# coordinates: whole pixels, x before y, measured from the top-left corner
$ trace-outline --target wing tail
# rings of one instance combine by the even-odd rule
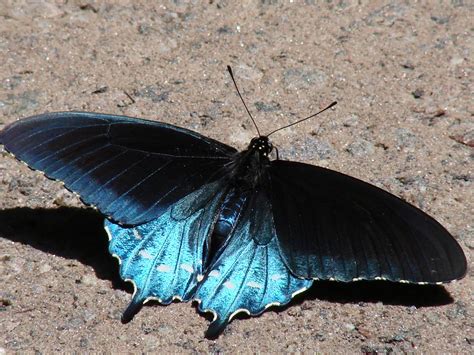
[[[269,203],[262,203],[265,199],[261,196],[251,199],[233,231],[219,253],[214,262],[210,265],[197,289],[195,297],[199,303],[198,309],[202,312],[212,312],[215,316],[205,336],[212,337],[217,336],[237,313],[245,313],[249,315],[259,315],[271,306],[285,305],[297,294],[302,292],[311,286],[313,280],[304,280],[293,276],[284,263],[280,254],[270,211],[264,213],[254,214],[255,209],[269,209]],[[271,218],[257,218],[261,215],[265,215]],[[255,231],[259,231],[260,235],[254,235]]]
[[[112,255],[118,258],[120,263],[120,276],[125,280],[133,283],[135,290],[132,301],[125,311],[123,317],[124,321],[130,320],[143,304],[149,300],[156,300],[162,304],[168,304],[175,300],[188,301],[193,297],[200,278],[203,273],[203,257],[204,245],[212,230],[213,216],[218,208],[223,192],[218,182],[208,185],[182,199],[172,206],[158,218],[142,225],[131,227],[124,227],[109,221],[104,222],[110,238],[109,249]]]

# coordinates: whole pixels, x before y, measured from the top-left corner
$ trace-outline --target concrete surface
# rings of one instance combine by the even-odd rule
[[[131,288],[118,280],[116,261],[109,256],[100,215],[84,208],[72,194],[3,154],[0,159],[0,352],[186,352],[363,352],[430,352],[473,353],[473,282],[472,273],[474,221],[473,161],[474,157],[473,53],[473,2],[460,0],[416,2],[348,1],[210,1],[139,2],[135,1],[0,1],[0,127],[19,118],[50,111],[85,110],[142,117],[172,123],[195,130],[243,149],[255,132],[233,88],[225,66],[231,64],[242,91],[263,133],[312,113],[337,99],[337,107],[310,121],[273,135],[282,157],[325,166],[374,183],[411,202],[434,216],[456,237],[466,253],[471,270],[463,280],[439,288],[373,283],[340,284],[317,282],[312,291],[296,299],[289,307],[273,310],[255,318],[241,317],[233,321],[219,339],[209,341],[202,336],[210,321],[188,304],[146,305],[130,324],[122,325],[119,316],[131,297]]]

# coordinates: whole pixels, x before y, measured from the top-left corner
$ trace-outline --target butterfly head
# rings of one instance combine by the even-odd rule
[[[252,139],[249,145],[249,149],[255,151],[259,152],[262,155],[267,157],[272,151],[273,150],[273,146],[268,137],[266,136],[260,136]]]

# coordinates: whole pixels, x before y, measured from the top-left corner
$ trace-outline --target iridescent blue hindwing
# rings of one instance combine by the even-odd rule
[[[293,296],[311,287],[312,281],[297,278],[291,274],[285,265],[280,254],[270,207],[267,199],[258,194],[253,196],[236,223],[235,227],[208,267],[204,267],[206,244],[214,226],[215,216],[219,213],[225,189],[217,182],[207,185],[179,201],[158,218],[150,222],[134,227],[124,227],[106,220],[106,226],[110,239],[109,251],[120,260],[120,274],[123,279],[134,282],[135,290],[132,300],[123,316],[123,321],[128,321],[147,300],[153,299],[167,305],[174,300],[188,301],[195,298],[199,303],[198,309],[202,312],[213,312],[214,319],[207,332],[207,336],[214,337],[222,331],[235,314],[242,312],[252,315],[258,315],[273,305],[283,305],[289,302]]]
[[[195,298],[199,303],[199,310],[203,312],[210,312],[214,313],[214,319],[206,334],[209,337],[214,337],[222,331],[233,316],[240,312],[255,315],[261,314],[270,306],[287,304],[294,296],[310,287],[313,281],[296,278],[287,269],[280,254],[269,203],[263,203],[260,197],[252,199],[235,228],[213,262],[207,270],[196,292]]]
[[[175,299],[185,301],[190,300],[194,294],[199,278],[203,273],[203,255],[204,245],[211,232],[213,218],[218,208],[222,193],[216,182],[205,186],[177,202],[158,218],[144,224],[133,227],[124,227],[107,220],[104,225],[108,231],[110,240],[109,251],[120,260],[120,276],[125,280],[132,281],[135,288],[133,298],[123,317],[124,322],[130,320],[144,302],[153,298],[163,304],[169,304]]]

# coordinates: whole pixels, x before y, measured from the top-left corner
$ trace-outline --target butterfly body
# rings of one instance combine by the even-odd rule
[[[243,191],[236,188],[232,188],[227,193],[220,207],[220,211],[215,223],[214,226],[212,235],[209,241],[209,245],[207,249],[210,252],[206,258],[206,264],[209,264],[214,256],[224,243],[227,238],[232,232],[245,206],[248,196],[248,191]]]
[[[105,224],[110,240],[109,251],[120,260],[119,272],[122,278],[135,284],[135,293],[123,316],[123,321],[129,321],[144,303],[153,298],[166,305],[174,300],[197,301],[199,311],[211,311],[215,315],[207,334],[213,336],[219,334],[234,315],[240,312],[257,315],[273,305],[286,304],[295,295],[309,288],[315,279],[336,280],[346,282],[361,280],[383,280],[418,283],[442,283],[463,277],[466,271],[466,260],[461,248],[445,228],[425,213],[395,196],[370,184],[328,169],[296,162],[270,158],[273,148],[267,136],[255,137],[242,153],[224,144],[186,129],[158,122],[119,116],[80,112],[63,112],[40,115],[15,122],[0,132],[0,143],[18,159],[27,163],[31,168],[43,171],[50,178],[63,181],[65,186],[78,194],[86,204],[95,206],[106,217]]]

